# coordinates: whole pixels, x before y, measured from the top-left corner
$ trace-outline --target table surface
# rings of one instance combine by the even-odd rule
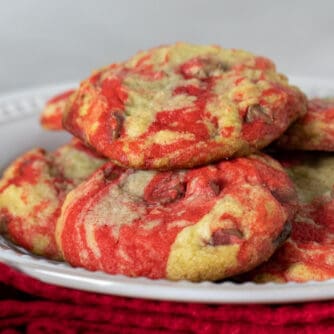
[[[243,48],[272,58],[281,72],[299,76],[334,77],[334,45],[333,40],[334,22],[333,18],[334,2],[329,0],[317,2],[300,0],[292,1],[282,0],[278,2],[259,0],[244,2],[239,0],[232,2],[216,0],[207,1],[199,0],[172,0],[166,1],[146,0],[142,1],[120,0],[80,1],[80,7],[76,1],[13,0],[0,2],[1,19],[0,24],[0,94],[19,89],[62,82],[75,81],[85,77],[94,69],[115,61],[126,59],[138,50],[161,44],[182,41],[205,44],[213,43],[228,47]]]

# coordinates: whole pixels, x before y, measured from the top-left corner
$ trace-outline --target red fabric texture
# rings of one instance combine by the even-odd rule
[[[284,305],[222,305],[168,302],[129,298],[98,294],[65,288],[47,284],[27,276],[3,264],[0,264],[0,333],[10,334],[26,332],[31,333],[141,333],[249,333],[334,333],[334,301]]]

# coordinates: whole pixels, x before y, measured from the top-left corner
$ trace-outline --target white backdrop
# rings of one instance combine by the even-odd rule
[[[95,68],[129,57],[138,50],[161,44],[177,41],[186,41],[205,44],[213,43],[228,47],[243,48],[271,58],[275,61],[279,70],[287,74],[322,77],[334,77],[334,1],[283,1],[256,0],[250,1],[215,1],[195,0],[191,1],[173,0],[158,1],[150,0],[79,1],[61,0],[54,1],[40,0],[0,0],[0,94],[13,90],[68,81],[76,81],[85,77]]]

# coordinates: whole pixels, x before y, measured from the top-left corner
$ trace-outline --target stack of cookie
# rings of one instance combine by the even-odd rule
[[[201,46],[179,43],[138,53],[130,60],[105,67],[82,82],[77,90],[68,92],[49,101],[40,119],[45,128],[56,130],[66,129],[76,137],[72,142],[52,153],[36,150],[28,152],[13,163],[5,173],[0,184],[0,223],[3,233],[16,243],[37,254],[66,261],[72,265],[114,274],[197,281],[223,279],[246,273],[245,277],[259,281],[321,279],[334,277],[334,264],[329,253],[331,242],[330,210],[334,211],[334,206],[330,191],[334,182],[328,183],[334,161],[330,155],[311,156],[278,154],[280,149],[333,150],[334,129],[327,120],[333,117],[333,100],[308,100],[299,89],[290,85],[284,75],[277,73],[271,61],[244,51],[224,49],[217,46]],[[285,167],[272,157],[258,151],[275,141],[274,155]],[[321,243],[323,253],[314,255],[313,243]],[[324,169],[329,176],[318,176]],[[299,274],[290,275],[296,266]],[[290,176],[298,187],[296,191]],[[313,181],[313,187],[304,186]]]

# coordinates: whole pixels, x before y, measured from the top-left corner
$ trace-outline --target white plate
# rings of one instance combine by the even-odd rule
[[[165,300],[219,303],[282,303],[329,299],[334,298],[334,280],[319,282],[277,284],[273,283],[261,284],[248,283],[238,284],[227,282],[218,284],[209,282],[197,283],[185,282],[173,282],[165,280],[152,280],[144,278],[131,278],[119,275],[110,275],[100,272],[92,272],[78,268],[73,268],[66,264],[47,260],[30,254],[1,238],[0,239],[0,260],[18,269],[31,276],[46,282],[62,286],[100,293]],[[53,149],[68,140],[69,135],[62,133],[55,133],[43,131],[40,127],[38,121],[38,115],[46,99],[58,92],[74,86],[74,84],[35,89],[24,92],[20,92],[0,97],[0,171],[6,166],[18,155],[31,148],[41,146],[47,149]],[[298,85],[310,96],[323,96],[334,95],[334,80],[328,80],[304,78],[292,78],[292,82]]]

